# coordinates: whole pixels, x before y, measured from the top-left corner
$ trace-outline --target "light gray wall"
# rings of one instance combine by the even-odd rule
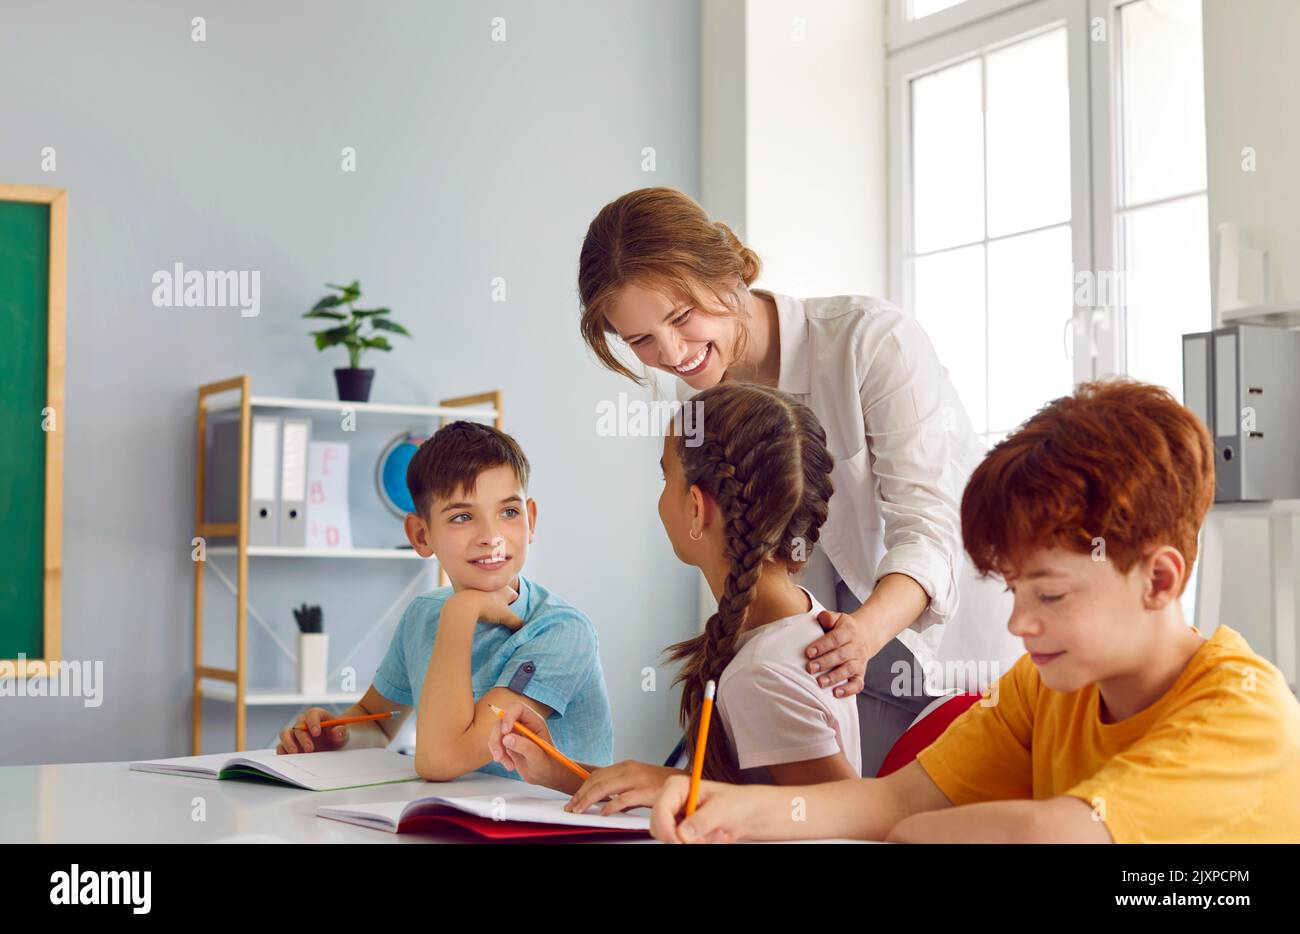
[[[1282,292],[1273,301],[1300,299],[1300,226],[1295,223],[1300,206],[1300,127],[1295,118],[1300,99],[1300,62],[1293,48],[1300,25],[1300,7],[1291,0],[1255,0],[1247,4],[1218,0],[1204,0],[1203,9],[1208,205],[1212,292],[1218,325],[1218,252],[1215,231],[1220,223],[1232,222],[1270,229],[1276,233]],[[1231,519],[1225,523],[1223,544],[1222,609],[1207,608],[1207,615],[1241,632],[1255,650],[1277,663],[1278,646],[1268,608],[1270,555],[1268,522],[1258,519]],[[1254,149],[1255,171],[1243,171],[1244,147]],[[1295,528],[1295,547],[1300,550],[1300,528]]]
[[[635,386],[596,367],[577,333],[576,260],[585,226],[601,204],[632,188],[665,183],[699,195],[699,5],[695,0],[570,2],[226,2],[199,9],[163,2],[0,2],[0,58],[5,94],[0,181],[65,187],[69,192],[69,232],[63,656],[104,662],[104,704],[88,710],[79,698],[0,699],[0,764],[107,760],[189,753],[195,388],[201,383],[248,372],[256,393],[330,398],[342,353],[316,354],[297,315],[323,293],[321,282],[360,278],[369,301],[390,306],[417,337],[374,357],[377,401],[427,401],[489,388],[503,389],[506,424],[532,459],[540,528],[526,572],[588,612],[597,627],[614,714],[617,756],[663,757],[677,737],[670,671],[660,666],[656,692],[644,693],[642,669],[660,663],[660,649],[695,630],[694,572],[675,561],[656,516],[659,443],[652,438],[600,438],[595,428],[598,401],[645,397]],[[252,601],[288,643],[296,632],[288,608],[305,600],[323,604],[335,660],[390,601],[413,571],[406,563],[277,561],[253,563]],[[263,311],[245,319],[236,310],[153,307],[151,275],[178,262],[189,268],[260,270]],[[379,508],[365,498],[375,448],[404,423],[362,424],[354,454],[353,511]],[[209,664],[233,662],[232,602],[209,575]],[[289,682],[292,670],[255,626],[250,626],[251,683]],[[207,751],[231,748],[234,733],[228,706],[208,702]],[[259,711],[249,719],[249,743],[267,743],[289,711]],[[364,686],[382,654],[391,625],[355,659]],[[339,169],[344,146],[356,146],[358,172]],[[491,42],[491,17],[506,18],[506,43]],[[194,15],[206,15],[206,43],[190,40]],[[41,172],[41,149],[55,147],[58,171]],[[506,279],[507,302],[491,302],[492,279]],[[641,171],[645,146],[655,147],[656,173]]]
[[[1271,302],[1300,300],[1300,225],[1295,222],[1300,209],[1300,120],[1300,58],[1296,54],[1296,42],[1300,32],[1300,5],[1291,0],[1254,0],[1245,4],[1222,0],[1204,0],[1203,11],[1208,200],[1214,303],[1218,311],[1218,253],[1215,232],[1220,223],[1230,222],[1271,230],[1277,237],[1277,254],[1271,258],[1281,278],[1281,294],[1270,297]],[[1247,147],[1253,151],[1253,170],[1243,170]]]

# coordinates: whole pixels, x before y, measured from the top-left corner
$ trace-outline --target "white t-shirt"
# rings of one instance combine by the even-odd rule
[[[811,610],[740,633],[737,652],[720,677],[717,692],[717,711],[746,783],[773,783],[767,766],[822,758],[842,751],[856,772],[861,773],[861,748],[856,697],[835,697],[831,688],[820,688],[813,675],[805,671],[805,649],[824,632],[815,617],[824,607],[806,588],[800,587],[811,601]]]

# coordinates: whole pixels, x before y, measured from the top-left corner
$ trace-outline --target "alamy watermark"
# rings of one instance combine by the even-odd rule
[[[25,653],[19,653],[16,663],[12,660],[0,660],[0,697],[48,697],[67,696],[84,698],[83,706],[91,708],[100,706],[102,702],[103,676],[103,661],[33,661],[28,664]],[[18,668],[25,669],[25,677],[17,677]]]
[[[998,701],[998,683],[1002,673],[1000,663],[993,659],[969,660],[933,660],[922,662],[899,659],[891,664],[890,695],[896,697],[938,696],[951,691],[982,695],[979,703],[983,706],[995,706]]]
[[[602,400],[596,404],[596,434],[601,437],[635,437],[662,436],[669,433],[683,435],[687,447],[697,447],[703,443],[704,419],[703,401],[652,400],[631,400],[626,393],[619,392],[617,401]]]
[[[125,870],[121,871],[83,870],[78,863],[72,863],[68,871],[55,871],[51,876],[50,903],[54,905],[130,905],[134,914],[148,914],[151,909],[151,870]]]
[[[158,269],[150,279],[155,287],[152,294],[152,303],[157,307],[239,307],[242,317],[256,317],[260,312],[260,270],[185,270],[182,263],[176,263],[171,271]]]

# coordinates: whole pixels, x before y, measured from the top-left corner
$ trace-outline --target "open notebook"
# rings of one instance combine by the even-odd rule
[[[427,796],[407,801],[318,806],[317,816],[395,833],[431,830],[448,823],[469,829],[483,836],[496,839],[594,833],[627,833],[648,832],[650,809],[637,807],[619,815],[601,816],[598,804],[585,813],[577,814],[562,810],[568,796],[551,798],[517,794],[459,796]]]
[[[259,750],[236,754],[223,753],[134,762],[129,767],[133,770],[209,779],[249,778],[267,780],[314,791],[325,791],[418,780],[413,758],[383,748],[371,747],[320,752],[278,755],[272,750]]]

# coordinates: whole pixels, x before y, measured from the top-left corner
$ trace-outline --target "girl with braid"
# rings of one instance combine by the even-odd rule
[[[715,781],[779,784],[812,784],[861,776],[858,713],[856,699],[821,689],[804,674],[804,648],[823,631],[816,618],[825,608],[795,580],[818,539],[832,493],[832,462],[822,426],[810,409],[775,388],[730,381],[701,392],[689,400],[703,429],[698,438],[669,434],[660,461],[665,483],[659,503],[660,517],[677,557],[701,570],[719,604],[700,635],[669,647],[670,659],[682,662],[680,719],[688,730],[688,747],[693,749],[706,682],[716,681],[718,721],[707,747],[703,775]],[[524,704],[514,704],[488,742],[494,759],[527,781],[574,793],[566,808],[579,812],[606,798],[605,813],[653,803],[665,780],[682,771],[633,761],[595,769],[584,783],[511,729],[516,721],[545,736],[546,722]]]

